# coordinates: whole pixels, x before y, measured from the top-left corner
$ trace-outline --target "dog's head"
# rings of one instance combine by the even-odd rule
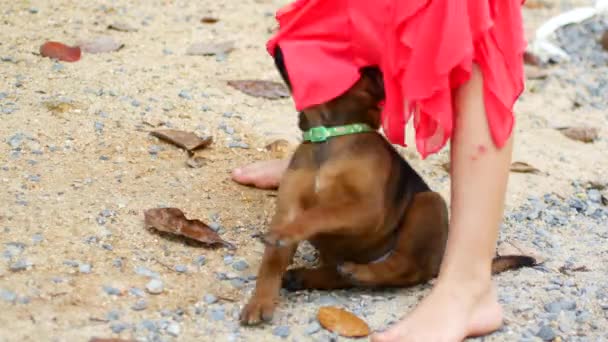
[[[305,109],[300,114],[299,126],[303,131],[319,125],[334,126],[355,123],[366,123],[375,129],[379,129],[381,122],[381,111],[379,107],[380,102],[385,98],[383,75],[378,67],[365,67],[360,70],[361,77],[353,86],[344,93],[331,101]],[[287,86],[291,89],[291,83],[285,66],[283,53],[278,46],[274,53],[275,64]]]

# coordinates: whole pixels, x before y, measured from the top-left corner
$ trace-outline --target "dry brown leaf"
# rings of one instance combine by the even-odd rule
[[[289,97],[290,95],[289,91],[286,86],[282,83],[272,81],[256,80],[232,80],[227,82],[228,85],[242,92],[251,96],[264,98],[271,99],[277,99]]]
[[[234,50],[234,42],[229,41],[227,42],[215,43],[211,43],[199,42],[193,44],[187,49],[186,54],[191,55],[200,55],[204,56],[221,55],[225,55]]]
[[[561,127],[556,129],[570,139],[586,143],[590,143],[595,141],[599,136],[598,128],[585,126],[581,126],[579,127]]]
[[[606,30],[603,34],[601,38],[601,44],[604,49],[604,50],[608,51],[608,30]]]
[[[145,211],[144,214],[145,223],[147,227],[152,227],[160,231],[183,236],[190,238],[208,245],[222,245],[232,250],[237,249],[234,245],[222,239],[218,234],[202,221],[194,219],[187,219],[183,212],[177,208],[153,208]]]
[[[516,161],[511,164],[510,169],[511,172],[522,173],[537,173],[541,171],[525,162],[520,162]]]
[[[195,150],[209,146],[213,140],[211,136],[205,138],[201,138],[195,134],[191,132],[169,129],[165,129],[163,130],[158,130],[150,132],[150,134],[164,141],[168,142],[184,149],[191,153]]]
[[[201,23],[208,24],[213,24],[218,22],[219,20],[219,18],[208,16],[206,16],[200,19]]]
[[[450,162],[446,162],[446,163],[441,164],[441,166],[445,171],[449,173],[450,171]]]
[[[116,22],[107,26],[108,29],[123,32],[136,32],[137,30],[136,28],[129,24],[125,22]]]
[[[343,309],[335,307],[326,306],[320,308],[317,315],[317,319],[324,328],[345,337],[364,337],[370,335],[370,329],[367,323],[352,313]]]
[[[541,60],[535,55],[530,52],[526,51],[525,53],[524,51],[524,57],[523,57],[525,65],[526,64],[536,66],[540,66],[541,64]]]
[[[543,255],[537,250],[531,247],[525,246],[518,242],[512,242],[501,242],[497,247],[497,256],[520,255],[524,255],[529,256],[535,259],[537,265],[544,263],[547,259],[547,257]]]

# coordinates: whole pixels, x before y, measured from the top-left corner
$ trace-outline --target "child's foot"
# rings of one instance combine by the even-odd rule
[[[418,341],[423,342],[451,342],[462,341],[467,337],[485,335],[501,328],[503,318],[502,309],[497,300],[496,288],[489,282],[480,288],[478,283],[460,284],[448,281],[438,282],[432,291],[418,306],[413,312],[385,332],[374,335],[371,341],[378,342]]]
[[[232,178],[235,182],[246,185],[251,185],[258,188],[265,189],[276,189],[279,185],[282,175],[288,167],[289,161],[288,159],[277,160],[273,160],[253,163],[244,167],[235,169],[232,173]]]

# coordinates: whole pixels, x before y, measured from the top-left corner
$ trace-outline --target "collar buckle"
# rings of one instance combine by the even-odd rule
[[[314,127],[309,130],[309,140],[314,143],[326,141],[329,136],[330,136],[329,132],[327,128],[323,126],[317,126],[319,127]]]

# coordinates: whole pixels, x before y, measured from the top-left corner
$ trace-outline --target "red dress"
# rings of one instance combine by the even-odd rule
[[[297,0],[276,12],[280,31],[267,42],[268,53],[273,54],[275,46],[279,45],[285,57],[285,63],[293,88],[293,97],[297,110],[328,101],[343,93],[359,79],[359,68],[377,65],[383,72],[386,96],[382,116],[382,128],[390,142],[405,146],[405,125],[413,114],[417,148],[423,158],[440,150],[451,136],[454,122],[453,94],[455,89],[470,78],[473,61],[479,66],[484,76],[484,101],[493,142],[501,148],[511,134],[514,125],[513,106],[524,88],[523,53],[526,46],[521,12],[522,0]]]

